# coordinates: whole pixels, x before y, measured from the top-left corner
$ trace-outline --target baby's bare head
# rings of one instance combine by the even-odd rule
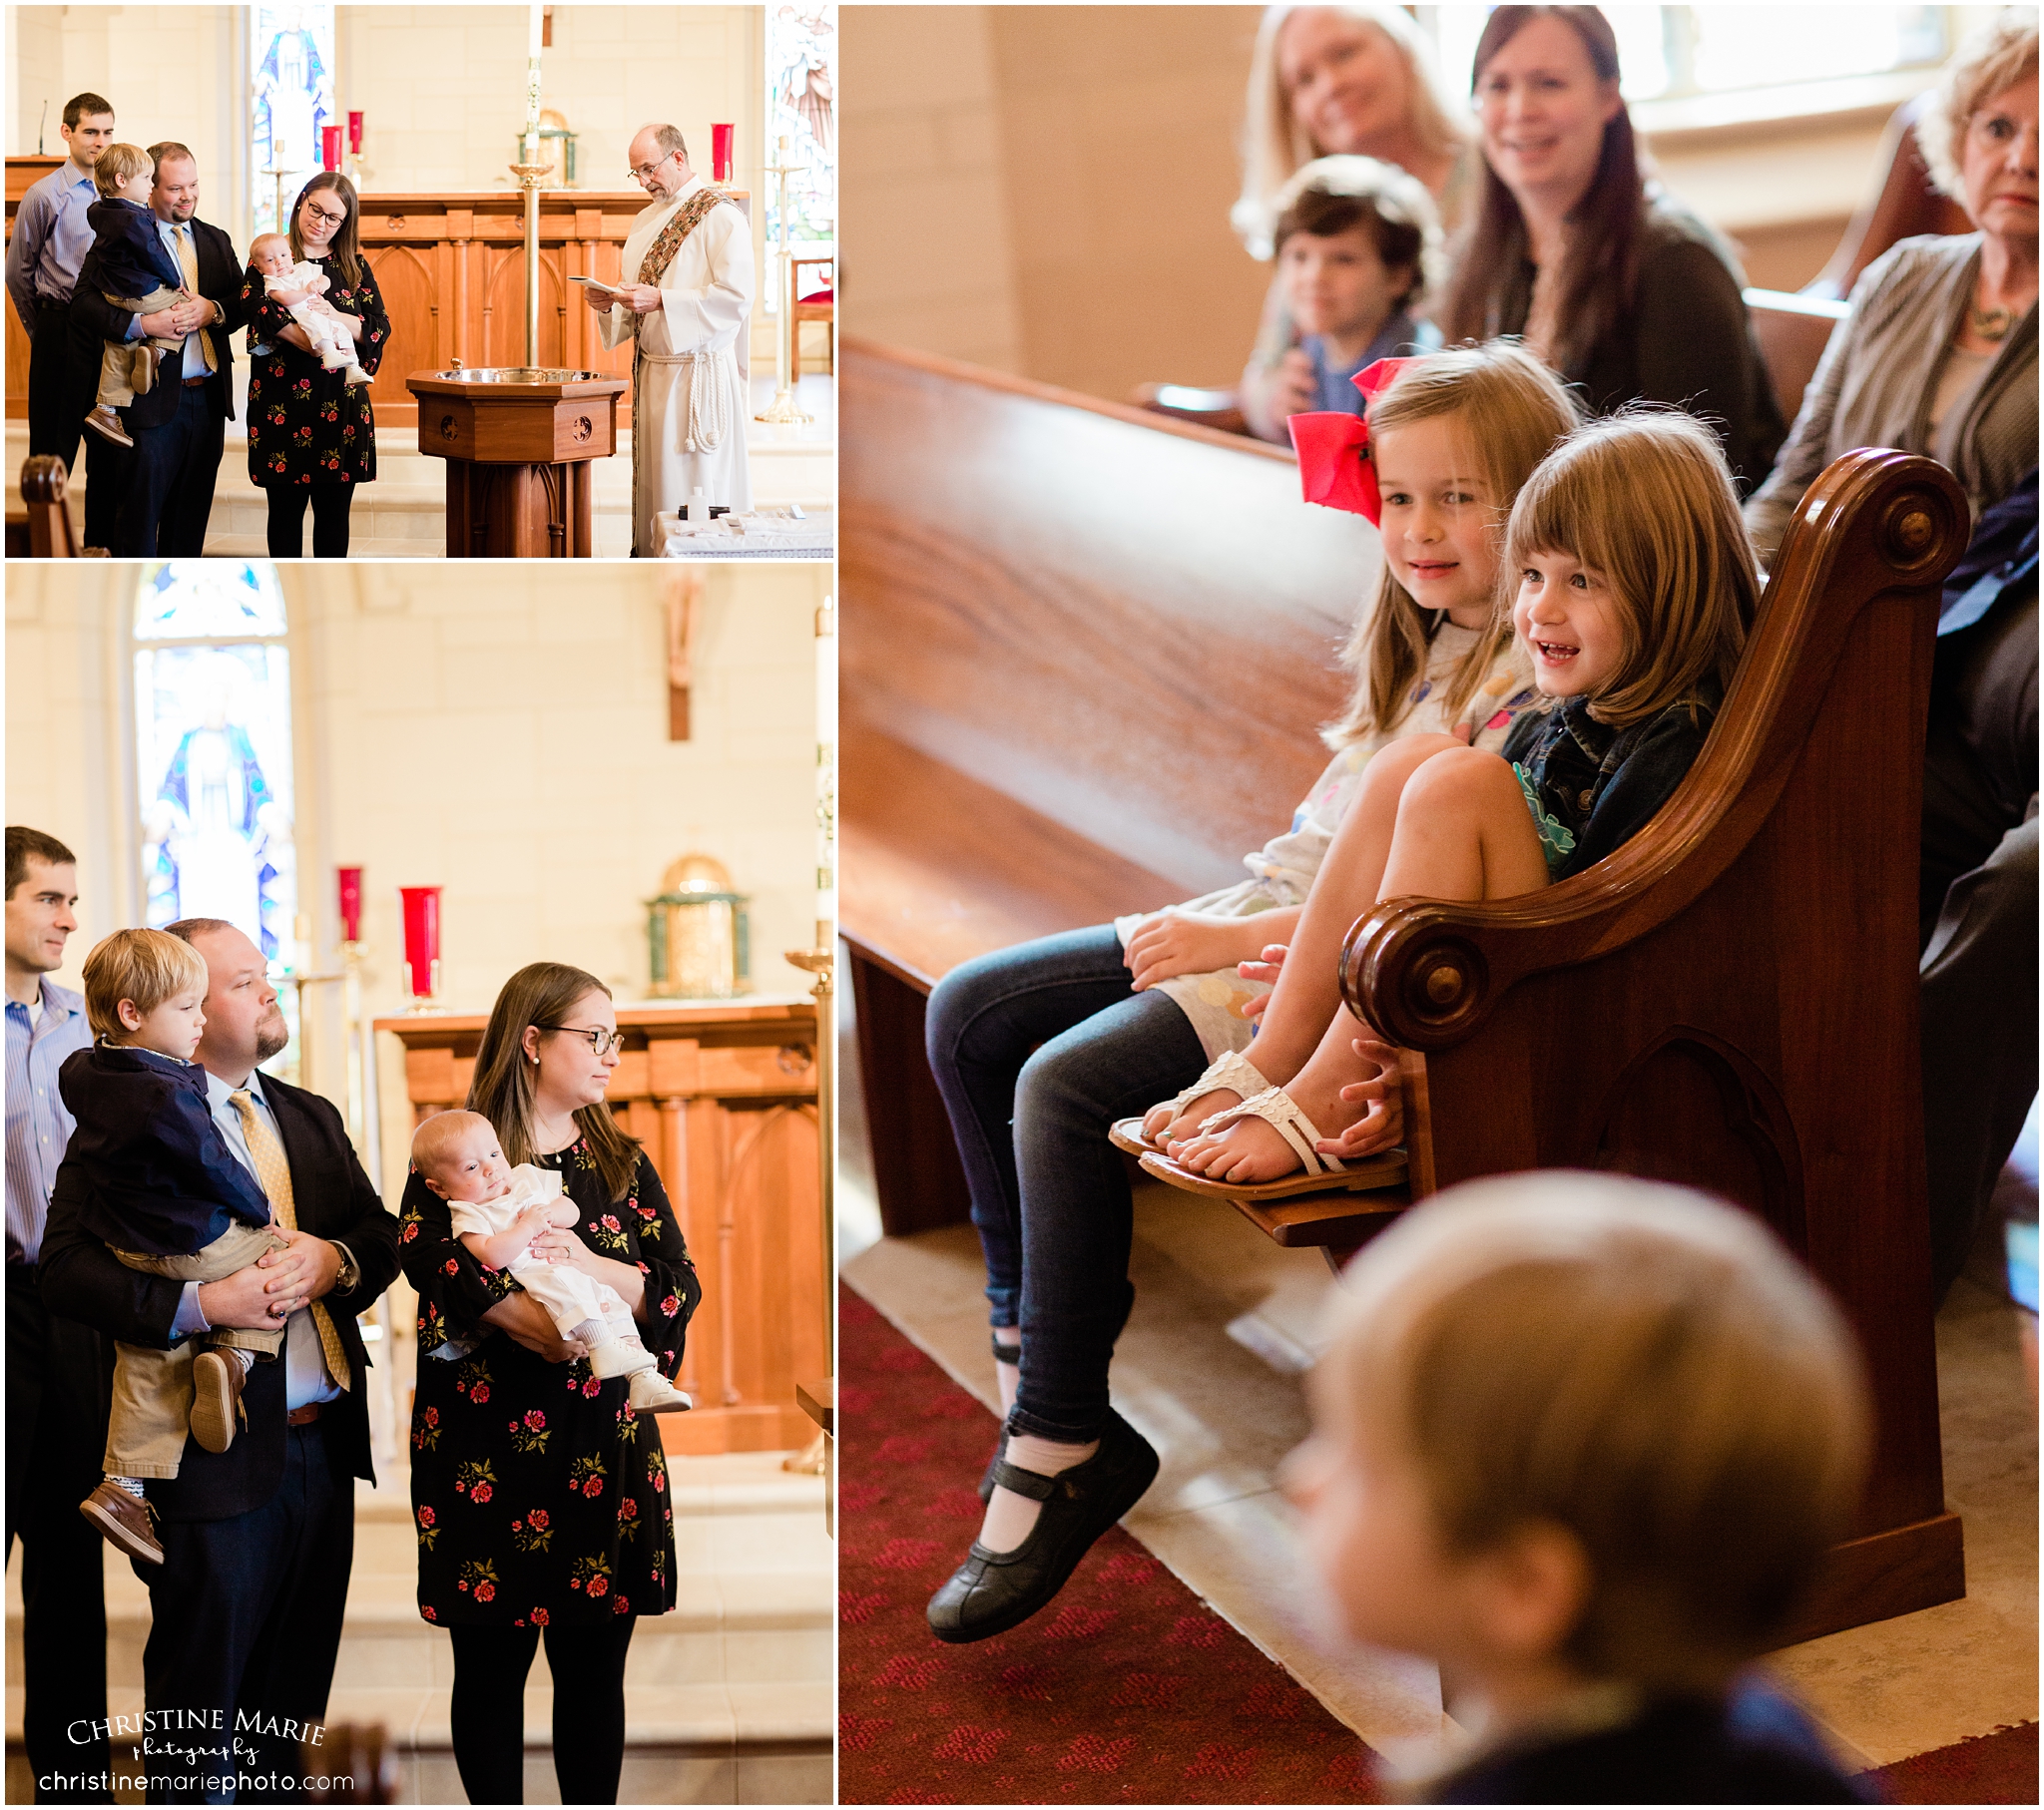
[[[444,1199],[473,1202],[489,1199],[503,1191],[508,1173],[496,1131],[484,1116],[472,1112],[452,1111],[435,1115],[418,1128],[412,1143],[412,1161],[429,1188]]]
[[[263,276],[286,276],[295,267],[288,236],[271,232],[258,235],[251,245],[251,261],[254,268]]]

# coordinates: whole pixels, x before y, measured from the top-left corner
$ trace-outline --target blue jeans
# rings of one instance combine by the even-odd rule
[[[1021,1328],[1020,1388],[1009,1430],[1080,1444],[1099,1437],[1109,1410],[1108,1375],[1113,1349],[1134,1298],[1128,1274],[1132,1229],[1131,1191],[1123,1157],[1105,1136],[1112,1121],[1145,1111],[1197,1079],[1207,1065],[1200,1039],[1182,1010],[1162,992],[1135,993],[1112,925],[1069,932],[980,957],[947,974],[931,994],[925,1022],[929,1063],[953,1126],[987,1265],[992,1324]]]

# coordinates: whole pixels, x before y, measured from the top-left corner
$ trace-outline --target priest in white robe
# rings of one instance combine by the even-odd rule
[[[751,226],[743,210],[692,172],[681,133],[672,126],[648,125],[634,137],[629,153],[634,175],[654,201],[638,218],[622,251],[620,286],[588,292],[607,348],[635,338],[633,418],[634,554],[658,558],[664,550],[654,519],[662,511],[677,512],[696,498],[743,513],[753,506],[746,442],[749,317],[756,290]]]

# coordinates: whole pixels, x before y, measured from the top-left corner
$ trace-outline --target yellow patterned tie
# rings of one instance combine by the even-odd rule
[[[241,1118],[258,1181],[270,1203],[276,1219],[287,1230],[298,1229],[287,1159],[276,1136],[256,1111],[250,1091],[237,1090],[229,1096]],[[308,1303],[328,1372],[343,1391],[351,1388],[351,1370],[330,1314],[321,1300]]]
[[[189,225],[180,225],[177,229],[180,260],[187,290],[196,297],[200,296],[196,251],[193,232]],[[210,340],[210,333],[203,327],[198,329],[205,364],[209,374],[218,370],[217,356]]]

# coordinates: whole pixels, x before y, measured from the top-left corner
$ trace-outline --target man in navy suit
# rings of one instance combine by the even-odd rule
[[[70,307],[74,366],[98,374],[98,342],[108,339],[180,338],[183,354],[165,354],[154,387],[121,413],[136,448],[125,461],[112,550],[117,557],[201,557],[229,420],[235,417],[230,333],[242,323],[243,266],[226,231],[196,219],[200,182],[195,157],[183,144],[164,142],[149,148],[157,169],[151,204],[161,237],[174,262],[187,272],[192,298],[145,316],[113,307],[104,296],[114,286],[102,280],[97,250],[86,253]]]
[[[42,1250],[41,1289],[47,1307],[130,1343],[164,1348],[210,1325],[286,1330],[283,1362],[255,1366],[242,1399],[249,1421],[226,1453],[212,1454],[188,1439],[177,1478],[147,1484],[166,1560],[137,1570],[150,1587],[154,1623],[144,1657],[148,1706],[204,1713],[205,1723],[151,1738],[205,1751],[197,1768],[178,1778],[160,1756],[115,1738],[116,1771],[151,1773],[151,1802],[236,1802],[235,1773],[248,1801],[281,1801],[291,1793],[250,1786],[249,1780],[299,1769],[298,1740],[323,1717],[340,1638],[352,1554],[354,1477],[374,1481],[366,1400],[367,1357],[355,1321],[398,1273],[398,1230],[357,1162],[338,1114],[325,1100],[256,1071],[283,1048],[287,1035],[261,955],[244,933],[221,920],[197,919],[170,926],[200,953],[209,968],[205,1031],[198,1049],[215,1118],[234,1152],[260,1184],[290,1245],[218,1283],[182,1283],[125,1268],[79,1222],[84,1171],[73,1162],[58,1171]],[[204,1783],[220,1772],[231,1776],[225,1788]]]

